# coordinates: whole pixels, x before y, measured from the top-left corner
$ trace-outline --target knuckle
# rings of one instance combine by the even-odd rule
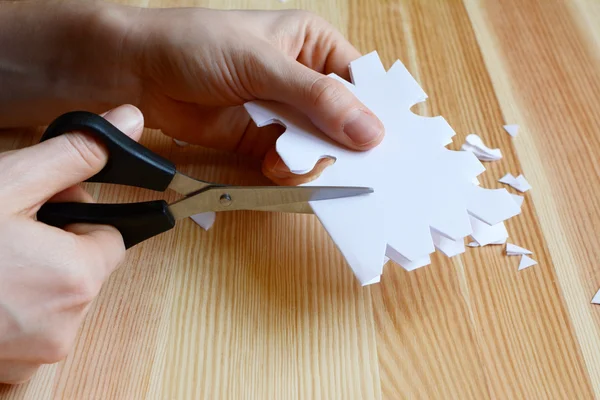
[[[76,163],[91,170],[98,170],[104,165],[106,158],[105,150],[90,136],[78,133],[73,133],[61,136],[66,150],[73,158]]]
[[[305,10],[294,10],[293,17],[302,23],[306,29],[320,31],[325,28],[330,27],[330,23],[325,19],[318,15],[312,12]]]
[[[79,306],[91,303],[99,291],[99,286],[94,279],[79,272],[70,270],[72,271],[63,274],[62,279],[63,293],[66,298],[68,298],[72,306]]]
[[[70,351],[71,344],[60,336],[47,336],[44,340],[40,347],[40,351],[38,353],[38,358],[39,359],[35,360],[41,364],[53,364],[61,361],[67,357]]]
[[[54,276],[60,286],[60,292],[66,302],[65,306],[70,307],[84,306],[90,303],[95,297],[100,290],[100,286],[89,272],[93,270],[93,261],[81,246],[79,239],[76,235],[65,235],[61,243],[53,248],[51,252],[47,254],[46,262],[50,269],[54,271]]]
[[[310,20],[319,18],[317,15],[310,11],[306,10],[298,9],[293,9],[295,10],[290,10],[290,14],[297,18],[301,19]]]
[[[333,103],[337,103],[343,100],[345,92],[342,84],[326,76],[321,76],[314,81],[310,88],[310,93],[309,95],[312,100],[313,106],[317,108],[323,107]]]
[[[301,9],[290,9],[292,10],[288,10],[282,11],[289,17],[300,21],[307,22],[312,21],[319,20],[322,18],[310,11]]]

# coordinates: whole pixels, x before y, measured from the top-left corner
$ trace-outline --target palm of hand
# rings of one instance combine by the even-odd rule
[[[263,158],[267,155],[263,171],[272,169],[279,160],[273,149],[276,140],[282,131],[281,127],[256,128],[242,106],[245,102],[257,99],[273,100],[287,103],[304,111],[323,131],[342,143],[355,147],[340,131],[340,111],[335,108],[354,106],[357,100],[340,85],[322,75],[332,72],[342,76],[348,75],[347,64],[360,55],[343,37],[326,22],[310,14],[302,12],[252,12],[200,10],[163,10],[171,15],[158,18],[152,23],[158,26],[139,51],[143,88],[139,105],[146,117],[148,126],[161,129],[166,134],[178,139],[207,147],[239,152]],[[169,25],[161,26],[160,20],[169,21]],[[191,40],[195,37],[203,37],[203,41]],[[278,177],[265,173],[277,182]],[[168,28],[168,36],[162,30]]]

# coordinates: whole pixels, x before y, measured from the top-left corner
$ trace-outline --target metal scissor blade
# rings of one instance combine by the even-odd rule
[[[310,201],[316,201],[357,196],[372,193],[373,189],[365,187],[343,187],[317,186],[283,187],[272,186],[262,187],[216,186],[211,186],[191,196],[182,199],[170,205],[169,209],[175,218],[179,219],[203,212],[212,211],[253,210],[274,211],[282,211],[287,208],[282,205],[290,205],[294,203],[306,203]],[[296,210],[296,205],[291,208]],[[298,205],[297,209],[302,209]]]
[[[260,207],[253,209],[257,211],[274,212],[292,213],[301,214],[315,214],[312,208],[308,202],[300,202],[298,203],[293,203],[276,205],[272,206]]]

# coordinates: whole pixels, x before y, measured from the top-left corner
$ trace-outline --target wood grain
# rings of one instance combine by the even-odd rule
[[[478,399],[486,398],[577,399],[600,398],[600,307],[589,304],[600,283],[600,246],[600,8],[596,0],[461,0],[293,0],[284,4],[274,0],[185,1],[131,0],[127,4],[154,7],[197,5],[221,8],[308,8],[333,22],[363,53],[377,49],[387,67],[399,57],[431,97],[414,110],[423,115],[444,115],[457,132],[456,145],[469,133],[478,132],[487,142],[502,149],[504,160],[490,164],[482,179],[487,187],[501,187],[495,181],[506,172],[524,173],[534,188],[526,196],[522,214],[508,223],[511,241],[533,250],[539,265],[517,273],[518,259],[505,257],[500,247],[490,246],[450,259],[436,255],[431,266],[408,273],[392,264],[386,266],[381,284],[361,289],[317,220],[311,216],[236,212],[222,215],[213,229],[205,233],[186,220],[175,230],[131,250],[123,267],[111,277],[83,324],[75,349],[64,362],[43,368],[30,383],[16,387],[0,386],[0,399],[334,398],[445,398]],[[159,132],[146,132],[143,143],[175,161],[186,173],[222,182],[252,184],[262,181],[256,161],[191,147],[177,148]],[[153,198],[151,194],[138,190],[88,185],[101,201],[136,201]],[[34,132],[4,132],[0,137],[0,150],[19,148],[35,142]],[[521,135],[512,140],[501,128],[507,122],[521,125]]]

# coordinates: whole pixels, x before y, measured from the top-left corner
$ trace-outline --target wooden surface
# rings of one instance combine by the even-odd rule
[[[284,399],[331,398],[585,399],[600,398],[600,307],[589,304],[600,283],[600,32],[600,3],[596,0],[292,0],[284,5],[275,0],[201,1],[143,0],[128,3],[152,7],[191,5],[230,8],[305,8],[328,18],[364,53],[377,49],[387,66],[400,57],[431,97],[417,112],[429,115],[442,114],[456,130],[455,147],[470,132],[478,132],[488,144],[500,147],[506,158],[489,166],[482,180],[487,187],[499,187],[495,180],[507,172],[524,173],[534,188],[526,196],[522,215],[507,223],[512,242],[532,250],[539,265],[517,273],[518,258],[507,258],[498,245],[472,250],[451,260],[435,255],[431,266],[409,273],[390,263],[385,269],[381,284],[361,288],[314,216],[240,212],[219,215],[215,228],[206,233],[187,220],[175,230],[130,251],[126,263],[108,282],[85,322],[73,353],[62,363],[44,367],[31,383],[17,387],[0,386],[0,399],[125,399],[228,398]],[[179,149],[158,132],[147,132],[143,143],[175,161],[186,173],[224,182],[250,184],[262,181],[255,162],[191,148]],[[90,186],[101,202],[152,199],[152,195],[142,191]],[[35,136],[0,135],[0,150],[29,145]],[[521,125],[521,135],[513,141],[501,128],[507,122]]]

